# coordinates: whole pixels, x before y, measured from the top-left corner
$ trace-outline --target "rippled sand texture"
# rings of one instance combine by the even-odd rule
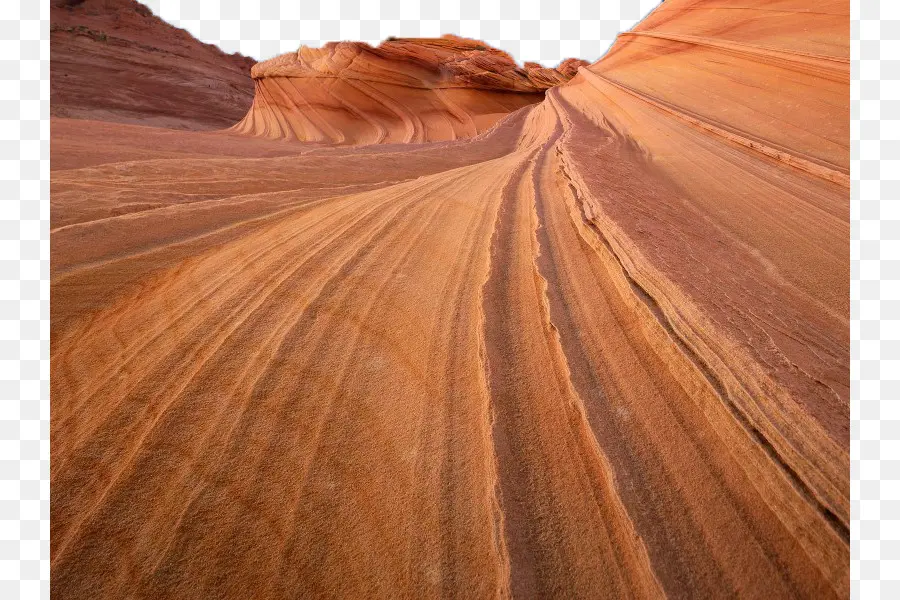
[[[244,124],[231,132],[189,133],[60,118],[53,122],[51,395],[52,591],[55,598],[489,598],[843,598],[849,596],[849,18],[846,0],[667,0],[598,62],[487,128],[461,131],[471,137],[422,144],[336,145],[291,142],[256,124],[265,78]],[[338,121],[316,113],[338,131],[363,131],[358,141],[416,141],[396,115],[357,130],[349,106]],[[292,120],[306,114],[293,84],[281,88]]]

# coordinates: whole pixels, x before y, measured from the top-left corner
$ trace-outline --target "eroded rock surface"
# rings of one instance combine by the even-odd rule
[[[248,74],[255,61],[248,57],[226,54],[215,46],[202,43],[186,32],[159,19],[145,6],[134,0],[52,0],[50,9],[51,55],[51,112],[53,116],[111,121],[183,129],[221,129],[231,125],[241,118],[253,100],[253,84]]]
[[[54,598],[251,598],[343,597],[414,598],[849,598],[849,9],[845,0],[668,0],[593,65],[563,64],[558,75],[511,65],[498,52],[455,39],[389,42],[379,50],[342,42],[256,66],[257,102],[239,127],[229,132],[185,132],[66,119],[54,120],[51,233],[51,585]]]
[[[414,38],[390,39],[375,47],[359,42],[333,42],[319,48],[302,47],[295,53],[288,53],[255,65],[252,72],[257,92],[252,108],[233,130],[261,136],[315,142],[350,144],[441,141],[474,136],[490,128],[498,119],[515,110],[542,101],[544,90],[567,81],[585,61],[570,59],[561,63],[558,69],[545,68],[533,62],[522,68],[506,53],[474,40],[448,35],[441,38]]]

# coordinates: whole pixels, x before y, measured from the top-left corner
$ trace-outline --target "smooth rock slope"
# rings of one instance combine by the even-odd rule
[[[149,8],[134,0],[52,0],[50,10],[51,60],[51,116],[102,120],[183,129],[222,129],[240,119],[252,103],[253,83],[248,75],[255,60],[236,54],[230,56],[214,46],[202,43],[183,30],[174,27],[154,15]]]
[[[438,53],[459,40],[400,42],[389,59],[354,44],[337,44],[259,66],[255,106],[235,131],[185,132],[59,118],[54,122],[51,194],[51,591],[55,598],[364,598],[849,598],[849,8],[839,0],[667,0],[596,63],[580,67],[554,88],[526,68],[494,69],[487,83],[466,59],[435,76],[421,48]],[[497,75],[544,100],[496,107],[489,102]],[[382,76],[380,92],[326,93],[328,86],[365,89],[350,73]],[[448,117],[450,108],[497,123],[486,128]],[[437,97],[435,81],[452,82],[452,103]],[[323,110],[343,97],[356,109]],[[413,107],[394,112],[385,96]]]

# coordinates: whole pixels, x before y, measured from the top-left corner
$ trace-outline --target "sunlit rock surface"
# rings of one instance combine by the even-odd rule
[[[376,47],[360,42],[335,42],[320,48],[301,47],[298,52],[282,55],[254,66],[252,73],[256,86],[256,94],[252,109],[232,130],[266,137],[343,144],[443,141],[474,136],[492,127],[498,119],[515,110],[542,101],[544,90],[567,81],[585,61],[570,59],[561,63],[558,69],[545,68],[533,62],[522,68],[506,53],[474,40],[448,35],[441,38],[409,38],[388,40]]]
[[[51,191],[51,589],[56,598],[537,597],[588,598],[845,598],[849,596],[849,6],[834,0],[667,0],[594,65],[562,64],[558,73],[512,65],[496,51],[475,49],[457,62],[459,39],[388,42],[391,52],[342,43],[257,65],[255,106],[231,132],[188,132],[96,121],[54,119]]]

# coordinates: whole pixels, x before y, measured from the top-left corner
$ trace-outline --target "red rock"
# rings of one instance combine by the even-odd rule
[[[133,0],[54,0],[50,10],[51,52],[51,114],[55,116],[94,119],[186,129],[207,129],[227,127],[240,119],[252,101],[253,85],[248,75],[255,60],[237,54],[229,55],[212,45],[202,43],[183,30],[176,28],[153,15],[149,8]]]
[[[555,70],[524,64],[470,39],[392,40],[378,48],[343,42],[276,58],[255,67],[258,101],[234,131],[188,132],[96,121],[53,118],[51,201],[51,592],[55,598],[744,598],[834,600],[850,594],[849,7],[846,0],[667,0],[595,64],[566,60]],[[345,145],[284,141],[287,137],[358,143],[449,138],[466,138],[417,144]],[[108,102],[105,86],[83,89]]]
[[[255,65],[251,73],[257,85],[254,105],[234,131],[269,137],[332,143],[358,144],[439,141],[473,136],[488,129],[501,117],[518,108],[541,101],[544,90],[567,81],[574,73],[573,62],[565,62],[565,73],[532,63],[520,68],[510,55],[478,41],[445,34],[442,38],[392,38],[375,47],[359,42],[333,42],[319,48],[301,47],[298,52],[285,54]]]

